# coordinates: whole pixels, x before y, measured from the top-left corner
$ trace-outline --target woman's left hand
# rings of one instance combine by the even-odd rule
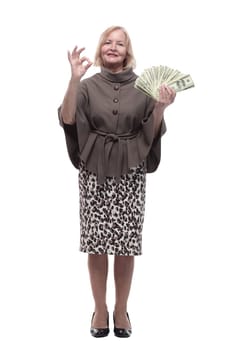
[[[175,90],[168,86],[164,84],[160,86],[159,91],[159,100],[156,100],[155,104],[156,108],[159,108],[164,109],[169,105],[174,102],[176,95],[176,94]]]

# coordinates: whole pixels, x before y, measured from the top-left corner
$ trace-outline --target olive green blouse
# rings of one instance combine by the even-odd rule
[[[134,85],[137,76],[132,69],[128,69],[119,73],[113,73],[101,67],[101,72],[82,80],[77,98],[76,123],[72,125],[68,125],[63,123],[60,112],[62,107],[59,107],[58,112],[60,123],[64,130],[68,152],[71,161],[76,168],[79,168],[80,161],[83,161],[87,170],[97,174],[98,182],[103,184],[106,176],[113,176],[119,179],[122,174],[126,174],[130,168],[138,165],[144,161],[146,172],[150,173],[155,171],[160,163],[161,153],[161,138],[167,129],[163,119],[159,132],[155,138],[153,118],[154,100],[136,89]]]

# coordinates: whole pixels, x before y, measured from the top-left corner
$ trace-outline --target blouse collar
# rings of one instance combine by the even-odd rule
[[[101,70],[100,75],[107,80],[111,82],[117,83],[121,83],[125,81],[127,81],[135,77],[135,73],[134,73],[132,68],[129,68],[123,71],[117,73],[113,73],[113,72],[103,67],[101,67]]]

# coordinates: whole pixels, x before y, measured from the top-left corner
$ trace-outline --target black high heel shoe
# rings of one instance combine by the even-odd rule
[[[115,327],[115,318],[113,313],[114,329],[114,335],[121,338],[126,338],[130,337],[132,333],[132,329],[119,328]],[[130,324],[130,321],[128,313],[126,313],[127,317],[129,321]]]
[[[109,332],[109,315],[107,312],[107,328],[99,328],[91,327],[90,332],[93,337],[99,338],[108,336]],[[95,314],[95,311],[92,316],[92,318],[91,322],[92,322]]]

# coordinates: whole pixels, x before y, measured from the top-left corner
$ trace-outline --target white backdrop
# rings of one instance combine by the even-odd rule
[[[233,350],[232,331],[233,327],[232,240],[232,146],[232,31],[230,1],[194,1],[176,0],[129,2],[119,0],[115,2],[104,0],[86,2],[66,0],[55,1],[1,1],[0,9],[1,61],[0,72],[1,104],[0,153],[1,160],[0,281],[0,319],[1,325],[0,348],[4,350],[21,348],[25,350],[79,349],[82,344],[87,348],[94,346],[98,349],[141,347],[146,344],[157,350],[198,350],[216,349]],[[179,93],[174,104],[167,109],[165,116],[168,130],[162,141],[162,161],[157,172],[148,176],[146,213],[143,237],[143,256],[137,258],[129,308],[134,334],[129,340],[119,340],[111,334],[107,339],[97,340],[88,335],[93,305],[86,264],[86,255],[79,252],[78,190],[77,173],[69,161],[62,129],[58,126],[57,107],[61,103],[70,75],[70,70],[66,55],[67,50],[77,45],[86,47],[86,54],[93,58],[99,34],[107,27],[114,24],[125,26],[131,37],[137,62],[136,74],[153,65],[165,64],[191,75],[195,83],[195,88]],[[114,294],[112,275],[112,258],[110,258],[108,297],[110,316],[113,308]],[[96,71],[92,67],[88,74],[92,74]]]

